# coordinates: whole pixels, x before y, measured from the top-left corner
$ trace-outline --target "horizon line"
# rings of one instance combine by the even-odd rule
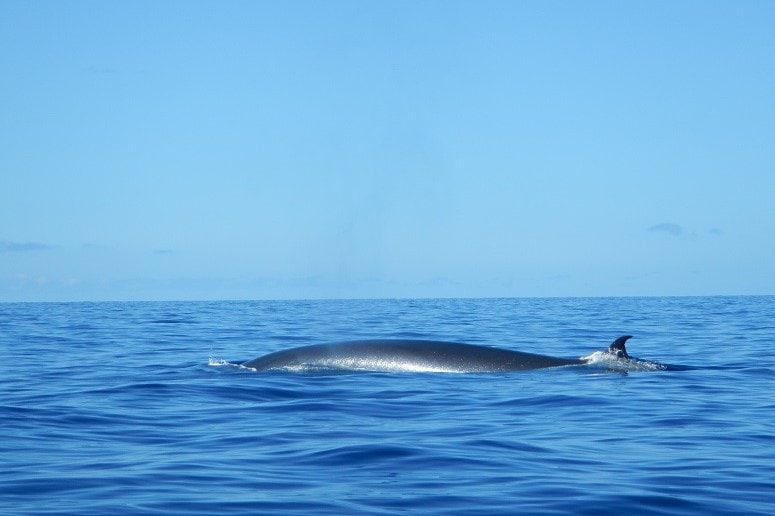
[[[134,303],[227,303],[250,302],[299,302],[322,301],[412,301],[453,300],[494,300],[517,299],[633,299],[642,298],[646,299],[659,298],[701,298],[705,297],[718,298],[765,297],[775,297],[775,294],[682,294],[660,295],[645,294],[647,295],[557,295],[533,296],[474,296],[470,297],[462,296],[400,297],[396,296],[376,297],[331,297],[267,298],[230,298],[208,299],[204,298],[190,299],[102,299],[60,300],[20,300],[12,301],[0,300],[0,304],[40,304],[119,303],[129,304]]]

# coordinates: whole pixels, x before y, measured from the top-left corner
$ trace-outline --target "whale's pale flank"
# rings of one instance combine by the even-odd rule
[[[393,372],[438,372],[477,373],[517,371],[586,364],[588,360],[581,358],[562,358],[471,344],[422,340],[360,340],[354,341],[303,346],[271,353],[243,363],[242,366],[260,371],[281,370],[331,370]],[[608,348],[607,353],[620,360],[630,360],[624,344],[632,336],[626,335],[618,338]]]

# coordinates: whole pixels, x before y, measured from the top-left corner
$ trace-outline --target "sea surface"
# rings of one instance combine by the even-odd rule
[[[0,513],[5,514],[474,514],[775,514],[775,297],[688,297],[684,298],[598,298],[488,299],[0,304]],[[621,334],[632,334],[628,353],[645,361],[682,366],[675,370],[620,371],[588,365],[498,374],[410,373],[260,373],[231,365],[292,346],[365,338],[409,338],[457,341],[567,357],[581,357],[602,349]]]

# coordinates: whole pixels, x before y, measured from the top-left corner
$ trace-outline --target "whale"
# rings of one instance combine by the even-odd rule
[[[584,365],[590,359],[580,358],[563,358],[488,346],[444,341],[383,339],[379,340],[360,340],[302,346],[274,352],[242,363],[243,367],[259,371],[313,371],[318,370],[384,372],[443,372],[466,373],[496,373]],[[630,360],[625,344],[631,335],[623,335],[610,344],[605,353],[618,360]]]

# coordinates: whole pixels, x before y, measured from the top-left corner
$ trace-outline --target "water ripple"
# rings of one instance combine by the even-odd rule
[[[0,513],[15,514],[213,514],[217,513],[348,514],[505,514],[526,513],[585,514],[775,514],[775,430],[770,415],[775,412],[771,386],[775,371],[775,297],[737,298],[661,298],[291,301],[260,302],[0,304],[0,343],[7,352],[5,374],[0,377],[0,455]],[[678,365],[659,372],[617,371],[588,367],[494,375],[384,374],[259,374],[227,363],[296,345],[361,338],[423,338],[477,343],[562,356],[588,356],[625,331],[636,336],[628,345],[631,354],[649,363]]]

